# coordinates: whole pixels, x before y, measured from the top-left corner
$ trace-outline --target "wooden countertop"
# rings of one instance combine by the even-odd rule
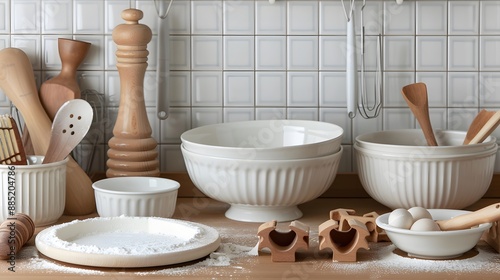
[[[354,209],[358,215],[374,211],[381,214],[391,211],[370,198],[321,198],[299,206],[305,215],[299,220],[310,226],[310,250],[297,252],[297,261],[284,263],[271,262],[271,255],[262,251],[258,256],[245,254],[258,243],[257,230],[260,223],[247,223],[230,220],[224,217],[224,212],[229,206],[205,197],[194,198],[179,198],[174,218],[202,223],[215,228],[219,231],[222,241],[221,248],[230,248],[234,245],[241,249],[237,255],[221,252],[210,257],[211,262],[203,259],[175,266],[135,269],[92,268],[62,263],[46,257],[37,251],[34,245],[34,237],[18,254],[16,260],[16,272],[7,271],[9,266],[5,261],[0,261],[0,279],[148,279],[166,277],[197,279],[218,279],[222,278],[241,279],[373,279],[418,279],[472,279],[498,279],[500,275],[500,255],[484,241],[480,241],[476,247],[460,258],[452,260],[424,260],[407,257],[405,253],[397,249],[389,242],[370,243],[370,250],[359,249],[356,263],[332,262],[331,250],[318,251],[318,226],[329,218],[329,211],[338,208],[347,208]],[[499,201],[498,199],[484,199],[468,208],[474,210]],[[67,222],[77,218],[83,219],[96,216],[96,214],[82,217],[63,216],[58,223]],[[289,223],[279,223],[278,228],[286,230]],[[37,228],[38,233],[43,228]]]

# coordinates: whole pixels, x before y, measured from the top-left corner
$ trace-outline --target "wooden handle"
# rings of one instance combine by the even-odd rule
[[[440,226],[441,230],[452,230],[467,229],[480,224],[492,222],[500,220],[500,203],[496,203],[489,206],[483,208],[474,212],[458,216],[448,220],[437,221],[437,224]]]
[[[40,102],[37,91],[31,64],[28,57],[22,50],[15,48],[7,48],[0,51],[0,86],[8,97],[22,114],[32,139],[34,150],[37,155],[45,155],[49,145],[51,130],[51,122],[44,110]],[[66,204],[65,213],[71,215],[86,215],[94,212],[96,208],[95,203],[95,199],[92,187],[92,181],[78,164],[70,157],[67,167],[66,190]]]
[[[474,137],[469,143],[470,144],[474,144],[481,143],[497,128],[500,123],[500,111],[497,111],[494,115],[490,117],[490,118]]]

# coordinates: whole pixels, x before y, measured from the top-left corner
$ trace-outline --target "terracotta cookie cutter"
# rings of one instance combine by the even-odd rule
[[[384,230],[377,226],[375,220],[379,215],[375,212],[366,213],[362,216],[354,215],[356,214],[355,210],[351,209],[346,209],[341,208],[334,210],[330,211],[330,219],[338,221],[339,225],[339,230],[347,230],[349,227],[347,220],[354,219],[364,224],[367,228],[370,233],[369,237],[366,238],[369,242],[390,241],[386,234]]]
[[[298,249],[303,249],[307,250],[309,247],[309,226],[306,225],[298,221],[292,221],[289,226],[289,231],[284,232],[276,230],[277,221],[273,220],[265,223],[258,227],[259,242],[258,249],[269,248],[271,252],[271,257],[273,262],[295,262],[295,254]]]
[[[333,261],[348,262],[356,261],[357,251],[362,248],[369,250],[367,238],[370,234],[366,226],[361,222],[355,219],[347,219],[346,223],[349,229],[345,230],[340,230],[340,226],[338,221],[331,219],[319,225],[319,249],[321,250],[329,248],[333,251]]]
[[[483,239],[498,252],[500,253],[500,221],[495,221],[497,222],[494,222],[491,228],[483,234]]]

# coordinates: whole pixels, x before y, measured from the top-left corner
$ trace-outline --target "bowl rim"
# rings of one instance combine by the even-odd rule
[[[165,178],[157,177],[149,177],[133,176],[128,177],[120,177],[108,178],[102,179],[97,181],[92,184],[92,188],[96,191],[96,193],[100,192],[105,193],[123,195],[146,195],[155,194],[168,193],[176,191],[180,188],[180,183],[174,180]],[[144,179],[161,181],[170,183],[167,186],[155,188],[151,190],[144,189],[135,191],[126,191],[122,190],[110,189],[106,183],[113,181],[122,181],[130,184],[129,180],[146,180]],[[114,183],[115,186],[118,183]]]
[[[306,147],[320,144],[338,140],[342,138],[344,134],[344,129],[339,125],[328,122],[312,120],[304,120],[282,119],[278,119],[276,120],[253,120],[232,122],[218,123],[205,125],[193,128],[186,131],[181,134],[180,138],[182,143],[187,143],[194,146],[205,147],[213,149],[226,150],[230,151],[235,150],[244,150],[251,149],[257,151],[264,151],[285,149],[290,149],[300,147]],[[206,143],[194,142],[186,138],[186,137],[204,130],[207,130],[214,127],[237,126],[241,126],[247,124],[269,123],[274,122],[290,122],[289,126],[290,125],[298,125],[302,123],[313,123],[331,127],[335,129],[338,133],[335,137],[324,140],[317,142],[310,143],[299,145],[286,146],[276,147],[239,147],[215,145]]]
[[[383,214],[377,217],[375,221],[377,226],[381,228],[390,233],[395,233],[404,235],[409,236],[431,236],[442,237],[460,235],[465,235],[479,232],[483,232],[491,227],[493,223],[483,223],[477,226],[472,228],[459,230],[439,231],[413,231],[408,229],[404,229],[391,226],[386,222],[391,212]],[[448,209],[427,209],[433,217],[439,213],[448,212],[453,212],[457,214],[453,216],[470,213],[473,211],[464,210]]]
[[[410,159],[414,161],[439,160],[451,160],[470,159],[480,157],[489,156],[497,153],[498,149],[498,145],[494,143],[493,147],[479,151],[472,152],[468,153],[461,153],[439,154],[431,154],[433,153],[419,155],[417,152],[423,147],[425,150],[428,146],[416,146],[412,151],[404,152],[393,152],[377,150],[368,149],[364,147],[360,147],[356,142],[353,147],[356,153],[361,152],[365,154],[376,156],[382,158],[398,159],[409,160],[408,156],[414,156]]]
[[[489,135],[487,139],[481,143],[465,145],[442,145],[436,146],[416,145],[402,145],[372,142],[361,139],[361,138],[376,134],[391,133],[399,133],[403,134],[410,133],[418,133],[423,136],[422,129],[393,129],[391,130],[383,130],[364,133],[359,135],[355,137],[355,143],[357,143],[375,146],[379,148],[389,149],[393,148],[402,149],[412,149],[420,147],[426,147],[430,149],[442,150],[453,149],[464,146],[472,148],[482,146],[486,146],[496,144],[496,137]],[[465,137],[467,131],[453,130],[448,130],[442,129],[440,130],[435,130],[435,134],[442,133],[461,134]]]
[[[307,161],[320,160],[324,160],[341,156],[344,149],[342,145],[340,145],[338,150],[337,150],[332,153],[326,155],[314,157],[301,158],[289,159],[244,159],[236,158],[220,157],[212,155],[201,154],[187,149],[182,143],[181,146],[181,152],[200,157],[203,157],[214,160],[226,160],[245,163],[277,163],[282,162],[291,163]]]

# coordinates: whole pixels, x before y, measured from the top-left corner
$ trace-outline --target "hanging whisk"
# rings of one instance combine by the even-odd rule
[[[366,66],[365,61],[365,37],[364,14],[364,9],[366,4],[366,0],[363,0],[360,17],[361,17],[361,43],[360,50],[361,54],[360,87],[360,97],[361,101],[358,107],[360,113],[362,117],[366,119],[378,117],[382,106],[382,67],[381,58],[382,54],[381,41],[381,33],[377,37],[376,66],[375,78],[375,82],[373,90],[372,105],[368,104],[370,103],[369,98],[367,93],[366,78],[366,74],[365,70]]]

